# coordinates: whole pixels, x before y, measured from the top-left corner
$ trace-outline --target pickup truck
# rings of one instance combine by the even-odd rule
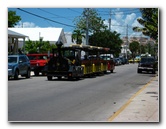
[[[44,70],[47,64],[49,59],[48,54],[27,54],[28,58],[29,58],[31,67],[31,71],[34,71],[35,76],[38,76],[40,74],[38,73],[42,73],[42,75],[46,75],[46,70]]]

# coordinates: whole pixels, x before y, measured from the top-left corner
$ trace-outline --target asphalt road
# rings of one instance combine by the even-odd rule
[[[37,77],[33,76],[29,79],[21,78],[18,80],[8,80],[8,121],[31,121],[62,122],[66,122],[70,121],[75,122],[107,122],[110,117],[127,101],[129,100],[131,96],[135,93],[152,78],[155,74],[137,74],[137,64],[129,64],[125,65],[117,66],[114,73],[103,75],[105,76],[99,76],[92,78],[88,78],[82,79],[78,81],[69,81],[65,79],[59,80],[47,81],[47,78],[44,76],[39,76]]]

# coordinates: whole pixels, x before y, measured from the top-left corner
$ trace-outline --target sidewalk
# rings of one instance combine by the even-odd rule
[[[132,96],[128,102],[124,105],[111,117],[109,119],[110,122],[159,122],[159,87],[158,76],[156,76],[148,83],[139,90],[136,94]]]

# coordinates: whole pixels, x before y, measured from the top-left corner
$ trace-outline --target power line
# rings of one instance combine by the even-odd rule
[[[139,9],[131,9],[133,10],[129,9],[131,10],[125,10],[121,11],[123,10],[118,11],[114,10],[112,11],[111,15],[125,15],[135,13],[141,13]],[[97,10],[100,14],[101,15],[110,15],[110,11],[109,10],[107,11],[103,11]],[[103,12],[104,12],[104,13],[103,14]],[[120,14],[121,13],[123,14]]]
[[[72,19],[58,15],[44,10],[40,8],[37,8],[40,10],[47,13],[57,17],[59,18],[63,18],[69,20],[74,20]]]
[[[123,13],[123,12],[122,10],[122,14],[118,13],[112,13],[111,15],[125,15],[135,13],[141,13],[139,11],[127,13]],[[100,15],[109,15],[111,14],[109,13],[105,13],[101,14],[100,12]]]
[[[16,8],[19,10],[34,16],[47,20],[58,24],[64,25],[70,27],[75,28],[75,26],[70,25],[63,23],[53,20],[49,19],[39,15],[29,12],[19,8]]]
[[[67,9],[77,13],[80,14],[82,13],[80,12],[70,8],[67,8]]]
[[[70,27],[75,28],[75,26],[63,23],[50,19],[36,14],[29,12],[19,8],[16,8],[19,10],[29,14],[43,19],[47,21],[49,21],[60,24],[66,26]],[[126,27],[126,25],[111,25],[110,23],[110,26],[117,26],[122,27]],[[47,11],[44,12],[54,15],[56,15],[56,14],[51,13]],[[128,26],[128,28],[132,28],[134,26]],[[41,8],[40,10],[42,10]],[[58,16],[59,15],[57,15],[57,16]],[[64,18],[65,18],[65,17],[64,16]]]
[[[122,9],[126,9],[122,11],[120,10],[114,10],[111,12],[130,12],[135,10],[139,10],[139,8],[130,9],[120,8]],[[107,9],[107,11],[100,11],[98,8],[98,12],[109,12],[110,9],[114,9],[112,8],[104,8],[102,9]]]

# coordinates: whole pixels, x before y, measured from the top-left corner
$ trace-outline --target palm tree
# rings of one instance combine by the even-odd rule
[[[79,30],[74,30],[72,34],[72,41],[73,43],[75,39],[76,40],[76,44],[81,44],[82,42],[82,38],[85,38],[85,33],[84,35],[83,31]]]
[[[142,18],[138,18],[137,21],[144,27],[133,27],[133,30],[136,32],[142,32],[145,36],[149,36],[153,39],[157,41],[158,41],[158,8],[141,8],[140,10],[142,14]]]

